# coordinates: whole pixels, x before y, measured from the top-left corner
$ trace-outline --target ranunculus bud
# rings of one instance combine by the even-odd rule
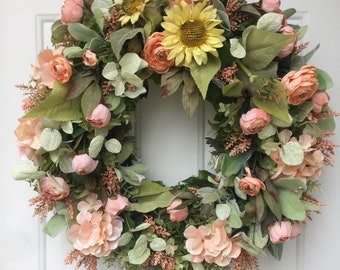
[[[295,71],[293,70],[289,72],[283,77],[281,81],[284,86],[286,90],[288,103],[294,105],[298,105],[311,98],[318,89],[317,71],[315,67],[310,65],[305,65],[299,69],[301,70]]]
[[[285,46],[278,55],[279,58],[283,58],[286,57],[292,53],[294,49],[297,42],[297,37],[295,37],[295,38],[292,42]],[[289,25],[282,27],[280,30],[281,33],[285,35],[293,35],[296,33],[294,29],[290,26]]]
[[[281,2],[280,0],[262,0],[261,3],[261,9],[266,12],[268,13],[271,12],[275,12],[279,11],[280,6]]]
[[[267,188],[266,187],[262,181],[260,179],[252,177],[250,170],[247,166],[245,169],[247,173],[247,176],[241,179],[240,180],[238,186],[241,191],[250,196],[255,196],[259,193],[260,189],[264,190]]]
[[[301,231],[300,224],[296,222],[292,224],[290,221],[282,221],[280,222],[278,221],[273,224],[269,226],[268,230],[271,242],[275,244],[283,243],[301,234]]]
[[[105,127],[109,122],[111,118],[111,113],[109,109],[104,105],[103,104],[99,104],[86,119],[86,121],[90,123],[90,125],[98,128]]]
[[[241,118],[240,119],[240,125],[244,133],[248,135],[252,134],[256,134],[258,133],[269,124],[271,120],[271,116],[267,113],[261,109],[257,108],[250,109],[246,114],[242,114]]]
[[[130,206],[130,204],[127,198],[119,194],[118,194],[116,198],[117,199],[112,199],[108,198],[105,208],[105,212],[111,215],[111,216],[115,216],[119,215],[122,211]]]
[[[69,186],[65,181],[63,178],[54,176],[49,176],[47,177],[41,178],[39,181],[39,193],[43,195],[50,199],[55,200],[60,200],[64,198],[69,194],[70,190]]]
[[[164,38],[164,37],[163,33],[159,32],[155,32],[151,35],[150,35],[146,42],[144,47],[143,54],[144,59],[148,62],[148,67],[153,70],[160,74],[162,74],[168,71],[170,67],[174,65],[174,59],[170,60],[166,59],[170,51],[165,49],[161,43]]]
[[[311,102],[312,100],[313,106],[313,112],[318,113],[319,113],[322,111],[323,107],[328,105],[330,97],[328,93],[324,91],[317,91],[312,97]]]
[[[80,22],[83,16],[83,12],[84,2],[83,0],[65,0],[61,10],[62,15],[61,20],[62,23],[66,25],[70,23],[73,23]]]
[[[87,154],[83,154],[74,156],[72,162],[72,167],[75,172],[80,175],[84,175],[88,174],[92,172],[96,169],[98,162],[98,161],[93,159]]]
[[[187,218],[188,214],[188,208],[186,207],[179,209],[173,209],[176,208],[178,206],[182,204],[182,200],[179,198],[175,198],[167,208],[167,211],[170,216],[170,220],[174,222],[176,221],[179,222],[183,221]]]
[[[97,53],[95,53],[90,50],[86,50],[83,54],[82,56],[84,65],[91,67],[96,66],[97,62],[98,64],[98,60],[96,54]]]

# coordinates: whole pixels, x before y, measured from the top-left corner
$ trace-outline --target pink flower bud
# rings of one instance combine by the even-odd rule
[[[167,208],[167,212],[168,212],[170,216],[170,220],[174,222],[176,221],[178,222],[183,221],[187,218],[188,214],[188,208],[186,207],[179,209],[173,209],[182,204],[182,200],[179,198],[175,198]]]
[[[295,37],[295,38],[292,42],[285,46],[278,55],[279,58],[283,58],[291,54],[293,51],[295,47],[297,41],[297,37]],[[288,25],[281,28],[280,32],[285,35],[293,35],[296,33],[294,29],[290,26],[289,27]]]
[[[279,10],[281,2],[280,0],[262,0],[261,3],[261,9],[266,12],[268,13],[271,12],[277,12]]]
[[[92,67],[96,65],[98,61],[96,54],[97,53],[95,53],[90,50],[86,50],[83,54],[82,56],[84,65]]]
[[[278,221],[273,224],[269,226],[268,230],[271,242],[275,244],[283,243],[301,234],[301,231],[300,224],[296,222],[292,224],[290,221],[282,221],[280,222]]]
[[[61,20],[62,23],[68,25],[66,24],[80,22],[83,16],[83,12],[84,1],[82,0],[65,0],[61,10],[62,15]]]
[[[117,199],[112,199],[108,198],[105,208],[105,212],[111,215],[112,216],[116,216],[120,214],[124,209],[129,207],[130,205],[130,204],[127,198],[118,194],[116,198]]]
[[[93,159],[86,154],[83,154],[74,156],[72,162],[72,167],[75,172],[80,175],[84,175],[88,174],[92,172],[96,169],[98,162],[98,161]]]
[[[104,105],[103,104],[99,104],[86,119],[90,124],[90,125],[98,128],[105,127],[109,122],[111,118],[111,114],[109,109]]]
[[[330,97],[327,92],[323,91],[318,91],[313,95],[311,100],[313,104],[313,112],[318,113],[319,113],[322,111],[323,107],[328,105]]]
[[[240,119],[240,125],[244,133],[248,135],[250,134],[254,134],[258,133],[270,123],[271,119],[270,115],[261,109],[257,108],[250,109],[247,113],[242,115]]]
[[[49,176],[51,177],[45,177],[40,179],[39,182],[39,193],[53,200],[60,200],[69,195],[70,189],[68,185],[63,178],[54,176]]]

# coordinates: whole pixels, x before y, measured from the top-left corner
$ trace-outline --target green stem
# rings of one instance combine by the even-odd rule
[[[247,67],[238,59],[234,60],[236,61],[236,63],[249,78],[252,76],[253,76],[253,75]]]

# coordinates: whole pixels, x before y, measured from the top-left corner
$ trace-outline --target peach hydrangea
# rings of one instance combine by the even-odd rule
[[[92,255],[97,257],[108,256],[110,252],[118,247],[118,241],[123,230],[123,220],[119,217],[110,215],[109,213],[99,211],[100,207],[102,207],[102,202],[97,199],[97,194],[91,193],[86,199],[85,201],[80,201],[77,206],[79,213],[77,216],[77,223],[72,225],[68,235],[70,240],[73,244],[73,247],[86,255]]]
[[[193,262],[198,263],[205,261],[209,263],[214,263],[222,267],[229,265],[232,259],[236,258],[240,255],[241,251],[241,247],[235,242],[233,238],[229,238],[226,231],[225,227],[227,224],[227,220],[221,220],[217,219],[213,223],[204,226],[202,225],[197,228],[195,226],[191,225],[185,229],[184,234],[185,238],[187,238],[185,244],[187,251],[191,254]]]
[[[105,208],[105,212],[111,214],[109,215],[115,216],[119,215],[122,211],[130,206],[130,204],[127,198],[126,197],[119,194],[118,194],[115,199],[108,198]]]
[[[285,129],[279,133],[280,140],[283,145],[289,142],[298,142],[304,150],[304,154],[303,161],[298,165],[289,165],[285,164],[280,156],[281,147],[278,146],[276,150],[270,153],[270,157],[276,164],[276,173],[272,175],[271,179],[290,178],[298,178],[305,182],[309,180],[317,179],[320,177],[324,163],[324,155],[321,150],[315,148],[314,146],[317,142],[316,138],[308,134],[300,135],[298,141],[295,137],[291,137],[293,133],[289,130]]]

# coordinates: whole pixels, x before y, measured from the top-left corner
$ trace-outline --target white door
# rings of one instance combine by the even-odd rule
[[[21,93],[13,85],[27,82],[31,71],[30,65],[36,62],[36,52],[48,44],[48,33],[50,24],[59,13],[64,0],[19,0],[15,1],[3,0],[2,4],[0,49],[2,62],[0,86],[2,125],[0,142],[2,151],[1,160],[1,177],[0,200],[2,219],[0,230],[0,241],[2,245],[0,253],[0,270],[26,269],[31,270],[48,270],[73,269],[73,266],[65,266],[63,260],[70,248],[69,244],[61,237],[54,239],[47,238],[41,232],[41,226],[37,218],[32,218],[33,208],[28,206],[28,200],[35,195],[26,183],[15,182],[11,178],[10,171],[19,160],[13,133],[17,124],[16,120],[21,116],[20,104],[22,99]],[[209,155],[204,149],[204,137],[209,130],[206,121],[209,116],[209,109],[201,105],[192,120],[188,120],[181,108],[180,96],[175,95],[163,100],[159,99],[159,88],[152,88],[152,94],[138,109],[144,113],[139,115],[136,130],[143,159],[150,168],[153,179],[161,178],[169,184],[185,178],[203,168],[208,168]],[[336,155],[337,160],[333,167],[326,168],[322,176],[325,191],[318,197],[327,203],[320,215],[314,215],[314,221],[308,223],[303,236],[285,245],[283,259],[279,263],[271,259],[261,259],[260,270],[301,270],[340,269],[338,263],[340,236],[338,230],[340,223],[340,215],[338,211],[338,196],[337,192],[340,188],[340,183],[337,176],[340,157]],[[340,20],[338,16],[337,0],[316,1],[302,0],[282,0],[282,7],[294,7],[300,11],[295,20],[309,25],[309,32],[305,39],[310,42],[310,49],[320,42],[321,46],[310,62],[329,72],[336,85],[331,92],[333,109],[340,112],[339,93],[336,88],[340,83],[340,78],[337,74],[340,69],[340,56],[338,52]],[[176,161],[173,157],[180,148],[181,156]],[[334,141],[340,144],[339,134]],[[340,134],[339,126],[336,133]]]

